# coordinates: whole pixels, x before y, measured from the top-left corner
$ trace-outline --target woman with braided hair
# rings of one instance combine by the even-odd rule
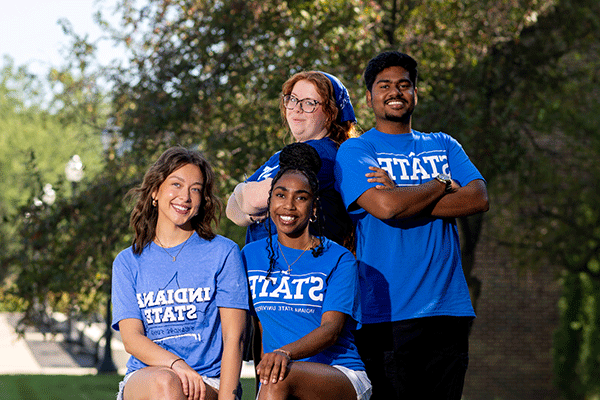
[[[295,143],[284,147],[279,157],[280,169],[271,182],[268,199],[268,215],[276,227],[276,233],[270,230],[266,238],[247,244],[242,250],[242,258],[247,270],[252,299],[251,312],[258,321],[256,333],[260,342],[260,361],[256,360],[256,372],[259,383],[258,400],[295,398],[306,399],[366,400],[370,397],[371,385],[355,346],[352,331],[360,326],[360,301],[357,265],[354,257],[348,250],[324,236],[311,232],[321,232],[316,214],[319,207],[319,182],[316,175],[322,165],[318,154],[312,146],[302,143]],[[311,224],[317,226],[309,230]]]

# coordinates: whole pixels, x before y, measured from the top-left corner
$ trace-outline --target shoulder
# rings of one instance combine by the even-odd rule
[[[267,245],[267,238],[263,238],[249,243],[245,245],[242,249],[242,254],[247,254],[256,252],[263,251],[266,249]],[[275,241],[275,237],[272,239]]]
[[[216,235],[213,239],[209,240],[202,238],[196,234],[194,234],[193,243],[197,246],[203,247],[207,247],[213,250],[229,251],[234,250],[239,250],[237,243],[230,239],[220,235]]]
[[[249,177],[244,182],[251,182],[259,180],[263,174],[267,174],[266,177],[272,171],[278,168],[279,164],[279,160],[280,150],[274,154],[262,165]]]
[[[309,140],[305,142],[305,143],[310,145],[318,151],[321,150],[333,150],[335,151],[339,147],[336,142],[334,142],[331,138],[327,137],[325,137],[320,139],[314,140]]]
[[[115,263],[118,262],[125,262],[133,260],[139,258],[140,256],[133,253],[133,247],[131,246],[119,252],[115,259]],[[150,246],[148,245],[143,249],[145,250]]]
[[[378,138],[377,131],[373,128],[357,137],[350,138],[341,144],[339,151],[344,151],[355,148],[360,148],[364,149],[373,147],[373,143],[378,142]]]
[[[281,151],[278,151],[272,155],[267,161],[265,164],[266,165],[278,164],[279,162],[279,158]]]
[[[413,131],[413,136],[418,139],[429,142],[435,142],[445,144],[459,144],[457,140],[450,135],[446,133],[442,132],[437,132],[425,133],[417,131]]]
[[[215,244],[217,245],[221,245],[229,247],[233,247],[238,245],[234,242],[234,241],[226,237],[217,234],[210,242]]]
[[[315,149],[321,158],[335,158],[339,146],[332,140],[328,137],[316,140],[310,140],[304,143],[308,144]]]
[[[148,244],[144,249],[141,255],[135,255],[131,246],[125,249],[118,253],[114,260],[113,265],[113,273],[133,273],[138,269],[140,264],[143,263],[142,258],[146,259],[150,256],[148,256],[150,244]]]
[[[347,249],[341,245],[326,237],[322,236],[321,239],[323,242],[324,254],[329,256],[338,258],[341,257],[346,257],[350,256],[354,260],[354,255]]]

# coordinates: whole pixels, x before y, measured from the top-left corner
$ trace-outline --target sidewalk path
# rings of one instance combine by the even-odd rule
[[[31,328],[27,329],[23,337],[19,337],[15,331],[15,327],[19,318],[19,314],[0,312],[0,375],[33,374],[64,375],[85,375],[97,373],[97,362],[90,348],[89,343],[96,343],[103,337],[104,327],[101,323],[86,327],[84,331],[88,344],[87,348],[76,344],[66,342],[62,334],[51,335],[43,333]],[[111,341],[112,357],[119,374],[124,375],[126,371],[126,363],[129,357],[125,351],[118,332],[113,332],[113,340]],[[254,367],[252,362],[244,362],[242,369],[242,378],[254,378]],[[99,353],[103,354],[102,346]]]
[[[35,359],[31,351],[23,338],[19,338],[12,327],[7,320],[8,314],[4,313],[0,313],[0,374],[4,375],[9,374],[42,374],[42,368]]]
[[[14,330],[20,315],[11,313],[0,313],[0,375],[29,374],[76,375],[96,374],[96,360],[93,353],[89,347],[89,343],[98,341],[102,336],[103,332],[101,327],[96,325],[90,326],[85,329],[87,347],[77,344],[65,342],[63,334],[45,334],[32,328],[27,328],[23,337],[19,337]],[[124,374],[126,370],[125,364],[128,357],[120,340],[114,338],[111,342],[113,361],[119,373]]]

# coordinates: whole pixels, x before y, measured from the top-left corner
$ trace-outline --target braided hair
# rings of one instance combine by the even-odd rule
[[[269,193],[267,207],[268,213],[270,214],[271,197],[273,189],[280,178],[287,173],[299,173],[306,177],[314,196],[313,207],[317,213],[315,221],[310,220],[310,225],[318,237],[320,238],[319,245],[312,249],[313,256],[317,257],[323,253],[323,233],[320,203],[318,195],[319,189],[319,182],[317,176],[322,164],[318,152],[311,146],[305,143],[298,142],[286,146],[280,151],[279,160],[280,169],[273,179]],[[269,277],[276,263],[274,250],[271,224],[267,223],[268,234],[267,241],[267,248],[269,256],[269,269],[267,275]]]

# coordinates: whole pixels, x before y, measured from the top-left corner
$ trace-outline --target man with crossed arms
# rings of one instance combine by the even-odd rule
[[[468,362],[468,335],[470,322],[475,317],[461,263],[460,245],[455,218],[487,211],[489,207],[485,181],[457,141],[445,133],[422,133],[411,129],[412,113],[417,103],[417,62],[408,55],[397,52],[383,52],[369,62],[364,75],[367,90],[366,99],[375,116],[376,126],[357,138],[349,139],[341,145],[336,158],[336,185],[354,222],[356,254],[359,264],[363,319],[363,328],[355,332],[357,345],[373,387],[373,400],[402,399],[460,399]]]

